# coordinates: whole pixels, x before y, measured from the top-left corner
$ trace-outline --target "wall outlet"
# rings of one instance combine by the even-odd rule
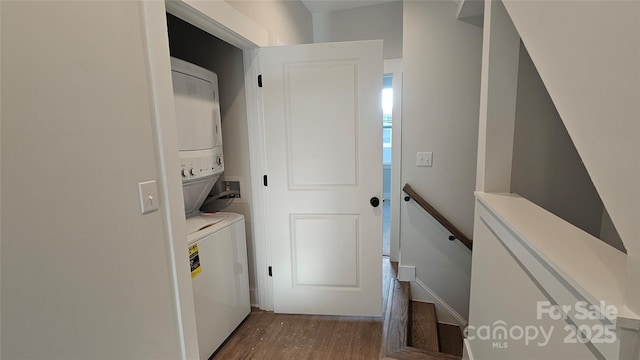
[[[431,167],[432,165],[433,153],[431,152],[417,152],[417,158],[416,165],[420,167]]]
[[[247,203],[243,197],[244,193],[244,182],[242,177],[224,176],[223,182],[222,191],[232,190],[233,191],[238,191],[240,195],[235,195],[233,202],[236,203]]]

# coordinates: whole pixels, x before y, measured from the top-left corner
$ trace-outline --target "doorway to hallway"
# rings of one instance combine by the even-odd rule
[[[393,99],[393,74],[385,74],[383,78],[382,103],[383,117],[383,208],[383,256],[390,256],[390,251],[391,205],[391,178],[392,156],[392,121]]]

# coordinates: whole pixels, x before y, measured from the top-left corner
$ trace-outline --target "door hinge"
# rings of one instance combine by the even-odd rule
[[[268,269],[268,273],[269,277],[272,277],[272,266],[269,266]]]
[[[268,182],[267,175],[263,175],[263,184],[266,188],[268,186]]]
[[[260,75],[262,74],[258,75],[258,87],[261,88],[263,87],[262,80],[262,75]]]

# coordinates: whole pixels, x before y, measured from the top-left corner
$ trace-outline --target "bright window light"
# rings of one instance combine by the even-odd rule
[[[393,89],[391,88],[384,88],[382,91],[382,103],[383,115],[390,115],[392,114],[393,104]]]

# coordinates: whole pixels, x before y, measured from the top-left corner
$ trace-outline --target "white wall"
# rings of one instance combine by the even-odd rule
[[[640,314],[640,232],[640,197],[637,192],[640,181],[640,106],[637,100],[640,96],[640,50],[640,2],[629,1],[528,2],[508,1],[505,6],[525,45],[596,187],[627,249],[629,270],[627,306]]]
[[[571,344],[564,341],[570,334],[566,327],[569,323],[564,319],[555,320],[543,313],[538,319],[538,302],[556,303],[531,277],[505,247],[488,225],[478,218],[476,223],[475,234],[479,241],[474,245],[473,280],[471,291],[472,301],[470,305],[469,334],[470,338],[468,351],[472,351],[473,359],[483,360],[552,359],[579,359],[584,360],[597,358],[586,345],[578,342]],[[526,329],[529,341],[524,337],[519,337],[519,329]],[[501,337],[500,329],[505,329],[508,335]],[[495,348],[496,342],[503,348]],[[484,328],[490,330],[485,333]]]
[[[448,1],[406,1],[404,5],[404,35],[403,148],[403,181],[407,182],[467,235],[471,237],[473,224],[473,212],[479,100],[482,29],[455,19],[456,5]],[[417,151],[433,151],[433,167],[415,167]]]
[[[403,6],[401,1],[395,1],[386,3],[324,13],[313,14],[313,34],[315,43],[329,42],[384,39],[384,59],[402,58],[402,35],[403,27],[402,22]]]
[[[161,210],[144,216],[140,214],[138,182],[156,179],[163,195],[157,143],[148,59],[141,4],[132,2],[2,2],[2,99],[2,209],[2,318],[2,357],[8,359],[34,358],[59,359],[175,359],[183,357],[172,267],[166,204],[167,198],[160,198]],[[188,268],[186,253],[177,264],[178,269]],[[187,271],[177,271],[188,279]]]
[[[312,43],[313,39],[312,16],[305,6],[298,0],[225,0],[229,4],[269,32],[270,41],[269,45],[287,45]]]
[[[471,251],[458,241],[449,241],[447,237],[451,234],[416,203],[412,201],[402,205],[401,258],[401,266],[415,266],[416,282],[411,284],[412,299],[420,301],[435,303],[438,321],[465,327],[468,318],[469,296],[469,291],[471,279]]]
[[[482,29],[456,19],[457,4],[450,1],[405,1],[403,21],[403,63],[404,69],[402,143],[402,183],[408,183],[456,226],[468,236],[472,235],[479,104],[482,36]],[[458,294],[466,304],[458,303],[458,299],[443,295],[443,299],[455,308],[458,313],[467,315],[469,281],[458,283],[445,280],[449,274],[469,273],[470,253],[459,246],[453,247],[442,253],[426,252],[423,246],[442,247],[435,242],[450,242],[446,237],[431,238],[427,235],[437,231],[418,232],[419,226],[432,226],[413,204],[404,203],[401,215],[401,265],[416,265],[418,278],[438,294]],[[415,167],[417,151],[433,151],[433,167]],[[434,257],[443,258],[449,265],[442,267],[430,267],[435,263],[442,262]],[[429,281],[433,276],[446,277],[438,282]]]

